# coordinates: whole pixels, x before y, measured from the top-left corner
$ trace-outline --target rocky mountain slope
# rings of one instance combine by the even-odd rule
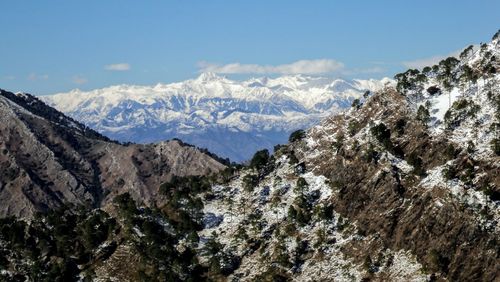
[[[35,97],[27,94],[15,94],[0,90],[0,199],[1,203],[0,216],[9,216],[32,217],[36,211],[45,211],[69,203],[99,207],[107,204],[116,194],[130,192],[136,199],[150,203],[155,202],[160,184],[170,179],[172,175],[195,175],[215,172],[225,167],[220,162],[194,148],[177,141],[168,141],[150,145],[122,145],[107,138],[46,105]]]
[[[498,129],[500,118],[500,63],[497,58],[500,50],[500,40],[498,32],[493,41],[483,45],[475,53],[470,47],[461,54],[460,59],[448,58],[435,66],[396,75],[397,88],[388,87],[369,97],[363,105],[354,105],[349,112],[331,117],[304,133],[299,132],[291,136],[291,144],[278,148],[273,157],[266,157],[265,151],[256,154],[249,169],[242,171],[238,178],[226,184],[212,187],[203,211],[217,221],[199,234],[206,240],[216,240],[220,245],[215,260],[209,256],[201,257],[215,264],[222,275],[229,273],[229,281],[419,281],[438,280],[461,281],[497,281],[500,277],[500,153]]]
[[[271,149],[274,145],[285,142],[289,134],[295,130],[312,126],[328,115],[349,107],[353,100],[361,98],[365,91],[379,89],[391,80],[345,80],[303,76],[286,76],[275,78],[262,78],[239,81],[230,80],[211,73],[203,73],[198,78],[177,83],[148,86],[121,85],[85,92],[77,90],[66,93],[39,97],[50,105],[103,134],[119,141],[145,143],[177,138],[200,147],[206,148],[219,155],[238,162],[248,160],[256,150],[264,148]]]

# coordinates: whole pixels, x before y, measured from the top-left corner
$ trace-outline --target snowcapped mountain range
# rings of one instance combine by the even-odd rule
[[[89,91],[74,90],[70,92],[40,97],[43,101],[105,135],[117,140],[144,143],[155,142],[173,138],[179,138],[198,147],[204,147],[217,154],[235,161],[248,160],[257,149],[270,148],[277,144],[286,142],[289,134],[295,130],[310,127],[326,116],[350,107],[353,99],[360,99],[367,90],[376,91],[391,83],[391,79],[373,80],[347,80],[297,75],[274,78],[255,78],[243,81],[235,81],[210,73],[202,73],[199,77],[181,82],[151,86],[120,85]]]

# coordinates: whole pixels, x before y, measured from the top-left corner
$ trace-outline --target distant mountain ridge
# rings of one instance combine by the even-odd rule
[[[40,97],[43,101],[105,135],[118,140],[145,143],[177,138],[200,147],[204,147],[217,154],[235,161],[248,160],[257,149],[270,148],[277,144],[286,142],[289,134],[295,130],[312,126],[328,115],[349,107],[354,99],[360,99],[367,90],[374,91],[380,90],[384,85],[392,83],[391,79],[373,80],[347,80],[297,75],[274,78],[255,78],[243,81],[230,80],[212,73],[202,73],[198,78],[181,82],[151,86],[120,85],[89,91],[74,90],[70,92]]]

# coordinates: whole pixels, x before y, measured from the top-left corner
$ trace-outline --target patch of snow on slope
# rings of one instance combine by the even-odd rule
[[[450,192],[450,194],[461,202],[478,211],[486,206],[491,211],[493,211],[493,221],[490,220],[484,224],[490,225],[495,221],[493,228],[498,232],[500,232],[500,202],[495,202],[489,199],[485,193],[473,189],[466,186],[463,182],[458,179],[454,179],[448,180],[443,177],[443,170],[449,165],[453,165],[453,161],[449,161],[446,165],[438,166],[428,171],[427,172],[427,176],[421,180],[419,186],[428,189],[439,188],[443,188]],[[478,217],[478,220],[485,221],[484,219]]]
[[[444,125],[443,123],[445,114],[453,103],[458,100],[460,93],[458,89],[454,88],[451,92],[433,97],[428,100],[431,104],[430,114],[432,119],[433,117],[436,121],[440,121],[435,125],[438,125],[436,129],[438,132],[442,132],[444,129]]]
[[[400,250],[394,254],[393,262],[388,268],[389,277],[388,278],[392,281],[404,281],[413,282],[428,281],[428,276],[422,272],[422,266],[420,265],[409,251]]]

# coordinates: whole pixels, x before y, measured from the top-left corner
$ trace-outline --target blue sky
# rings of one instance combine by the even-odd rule
[[[257,1],[156,1],[96,0],[76,1],[58,0],[46,1],[2,0],[0,4],[0,88],[37,94],[46,94],[70,90],[74,88],[91,89],[116,84],[149,84],[173,82],[195,77],[200,71],[209,70],[237,79],[255,76],[301,73],[349,78],[361,78],[390,76],[411,66],[416,66],[453,53],[468,45],[488,41],[500,27],[500,0],[464,1],[459,0],[407,1]]]

